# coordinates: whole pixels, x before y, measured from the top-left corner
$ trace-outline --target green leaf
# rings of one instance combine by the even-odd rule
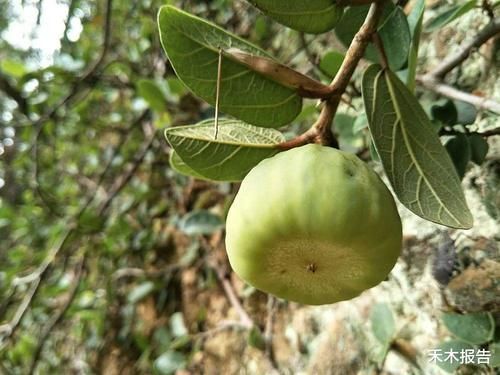
[[[177,172],[184,175],[197,178],[198,179],[206,180],[210,180],[210,179],[202,175],[194,170],[185,163],[184,162],[175,151],[171,151],[169,161],[171,168]]]
[[[468,136],[468,140],[470,145],[471,153],[471,160],[478,165],[481,165],[484,161],[489,150],[489,145],[487,141],[483,137],[478,134],[473,134]]]
[[[416,74],[418,59],[418,53],[424,13],[425,9],[425,0],[417,0],[414,4],[412,9],[407,18],[411,37],[410,51],[409,52],[408,60],[407,79],[406,78],[407,85],[411,92],[414,92],[416,83]]]
[[[138,95],[145,99],[151,109],[156,110],[154,111],[162,112],[166,110],[166,99],[163,93],[154,81],[149,79],[142,79],[137,82],[137,91]]]
[[[469,103],[464,102],[456,100],[454,102],[457,112],[457,124],[465,125],[469,125],[474,123],[476,119],[477,115],[477,111],[476,107]]]
[[[495,326],[493,318],[490,313],[486,313],[480,312],[481,313],[457,314],[451,313],[447,314],[443,314],[442,319],[443,322],[447,328],[453,335],[467,343],[474,344],[482,344],[491,340],[493,337]]]
[[[279,151],[275,146],[285,140],[282,134],[276,130],[257,127],[234,120],[222,118],[219,122],[217,139],[214,139],[215,133],[214,120],[207,120],[195,125],[168,128],[165,133],[167,140],[178,155],[189,167],[202,176],[219,181],[239,181],[256,165],[262,160],[272,156]]]
[[[491,344],[490,343],[489,350],[491,354],[490,362],[490,366],[494,368],[500,367],[500,342],[495,342]]]
[[[319,66],[322,72],[326,74],[331,78],[335,76],[340,68],[345,56],[345,55],[337,51],[328,51],[322,58],[320,62]]]
[[[154,367],[160,374],[165,375],[169,375],[174,374],[178,370],[183,369],[186,365],[186,360],[184,355],[178,352],[174,351],[167,351],[158,357],[154,362]]]
[[[467,205],[463,191],[451,159],[441,143],[424,111],[417,100],[409,90],[392,72],[383,69],[377,65],[372,65],[365,71],[362,84],[363,97],[373,140],[387,175],[396,194],[401,202],[415,214],[433,222],[455,228],[470,228],[474,222]]]
[[[448,99],[444,99],[439,101],[431,106],[430,112],[433,120],[439,120],[442,124],[451,126],[457,124],[458,113],[454,102]]]
[[[460,357],[460,352],[467,350],[474,350],[473,346],[469,344],[459,340],[449,340],[451,341],[442,342],[436,349],[440,351],[441,355],[441,360],[436,362],[439,367],[445,371],[449,373],[453,373],[461,364]]]
[[[381,344],[385,345],[389,345],[393,339],[396,331],[395,323],[392,312],[388,305],[384,303],[380,303],[375,305],[372,309],[370,318],[371,320],[372,330],[374,335]]]
[[[401,69],[407,62],[409,54],[411,42],[411,34],[406,16],[403,10],[399,7],[395,7],[390,16],[379,26],[378,33],[382,41],[389,65],[390,69],[394,71]]]
[[[343,8],[336,5],[334,1],[330,0],[317,0],[313,1],[307,0],[247,0],[253,5],[259,9],[265,14],[282,24],[296,30],[308,33],[317,34],[326,32],[334,28],[342,17],[343,12]]]
[[[27,71],[25,66],[22,62],[6,58],[2,58],[0,62],[0,70],[16,78],[20,78],[25,75]]]
[[[251,346],[256,348],[260,350],[264,350],[265,348],[265,341],[263,336],[259,328],[254,326],[255,327],[252,327],[248,333],[248,344]]]
[[[194,93],[209,103],[215,106],[219,53],[219,49],[237,48],[250,54],[260,56],[269,57],[264,51],[215,25],[175,8],[171,6],[164,6],[159,10],[158,21],[162,45],[179,79]],[[301,112],[302,100],[295,90],[284,86],[259,74],[223,55],[220,94],[220,110],[252,124],[265,127],[278,127],[289,123]]]
[[[392,3],[388,2],[384,8],[381,22],[379,23],[378,32],[382,40],[383,45],[388,58],[389,66],[392,70],[397,70],[404,66],[408,57],[411,40],[410,30],[404,13],[400,7],[396,7]],[[352,40],[362,25],[367,15],[370,5],[366,6],[357,6],[348,8],[335,30],[338,39],[347,47],[351,44]],[[379,54],[373,45],[369,44],[366,50],[365,58],[375,62],[379,61]]]
[[[445,146],[452,160],[458,175],[462,179],[465,174],[467,166],[471,158],[471,150],[467,136],[463,134],[457,134],[450,139],[446,142]]]
[[[462,4],[458,4],[452,7],[441,13],[427,23],[426,27],[427,31],[434,31],[446,25],[475,8],[476,4],[476,0],[472,0]]]
[[[189,235],[206,235],[211,234],[224,227],[224,223],[220,217],[205,210],[200,210],[198,211],[194,211],[184,216],[180,223],[180,229],[184,232]]]
[[[138,302],[147,296],[154,291],[155,287],[154,283],[149,281],[143,283],[136,286],[129,294],[127,298],[129,303],[134,304]]]

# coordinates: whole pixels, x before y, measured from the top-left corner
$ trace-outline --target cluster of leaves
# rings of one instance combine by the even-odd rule
[[[230,184],[199,183],[174,173],[169,166],[200,179],[239,181],[255,163],[280,151],[273,147],[299,132],[318,115],[314,105],[297,94],[296,88],[249,69],[231,48],[246,51],[254,57],[273,59],[266,51],[272,50],[282,61],[291,60],[301,48],[299,35],[275,24],[249,6],[242,13],[240,1],[144,0],[131,2],[78,0],[59,3],[67,8],[67,20],[58,20],[67,28],[60,40],[61,46],[49,64],[39,63],[45,52],[34,45],[27,48],[9,43],[3,34],[21,21],[13,2],[0,0],[0,183],[0,230],[0,373],[28,373],[32,364],[41,373],[112,371],[168,374],[188,365],[194,351],[201,350],[192,332],[206,330],[206,311],[200,306],[194,329],[183,317],[181,275],[184,269],[196,270],[198,290],[218,291],[215,272],[204,263],[204,236],[221,231],[225,209],[234,191]],[[388,6],[379,30],[391,65],[412,91],[423,2],[406,18],[399,7]],[[255,5],[277,20],[292,27],[320,26],[325,29],[303,30],[318,32],[337,26],[335,31],[347,46],[355,31],[346,17],[352,12],[359,12],[357,23],[367,14],[366,6],[326,12],[324,21],[302,24],[296,19],[282,20],[268,5],[289,6],[289,1],[255,1]],[[371,142],[366,119],[351,121],[350,111],[336,116],[334,128],[341,142],[358,149]],[[184,85],[211,104],[215,104],[219,48],[223,48],[220,110],[237,118],[220,120],[217,139],[213,140],[213,111],[187,91]],[[319,78],[325,81],[335,76],[344,58],[343,52],[331,50],[321,56]],[[160,27],[169,27],[165,46],[172,61],[166,63],[159,40],[156,19],[157,11],[163,4],[181,5],[193,15],[169,7],[160,12]],[[166,133],[175,151],[170,153],[159,131],[166,126],[204,121],[197,126],[171,126]],[[404,35],[405,45],[401,51],[389,42],[391,35]],[[250,331],[250,344],[262,348],[262,340],[257,330]],[[214,20],[250,43],[202,20],[198,16]],[[378,61],[372,46],[366,53],[367,60]],[[36,5],[25,1],[23,10],[37,12]],[[466,133],[471,147],[471,161],[478,148]],[[384,72],[384,82],[392,84],[396,78]],[[274,128],[291,123],[290,129],[282,133]],[[462,122],[445,123],[445,131]],[[20,316],[15,332],[8,331]],[[111,8],[110,20],[105,16],[108,4]],[[166,26],[161,21],[161,17],[171,18]],[[40,12],[48,12],[40,0]]]
[[[242,179],[250,169],[263,159],[283,150],[285,136],[275,129],[291,123],[310,107],[302,108],[303,98],[321,98],[327,102],[332,95],[327,84],[313,80],[279,63],[262,49],[211,23],[171,6],[164,6],[159,13],[158,20],[162,44],[178,77],[196,95],[236,119],[206,120],[200,124],[166,129],[166,137],[173,149],[171,164],[178,172],[199,178],[217,181],[237,181]],[[454,228],[470,228],[473,220],[459,182],[469,161],[482,164],[488,150],[487,142],[478,134],[462,134],[455,126],[473,124],[477,114],[464,103],[448,101],[444,106],[435,105],[431,108],[432,118],[438,126],[434,126],[414,94],[419,42],[421,35],[425,1],[417,1],[407,16],[399,6],[386,2],[376,31],[384,51],[378,52],[375,44],[369,43],[364,55],[367,60],[378,62],[383,52],[382,65],[373,64],[364,73],[362,91],[366,116],[352,117],[345,113],[337,113],[333,129],[347,148],[358,146],[366,134],[373,138],[372,153],[381,162],[399,200],[414,213],[428,220]],[[274,20],[298,31],[318,34],[334,29],[338,39],[348,48],[369,13],[370,5],[343,8],[328,1],[311,4],[307,2],[253,1],[252,4]],[[340,51],[329,51],[320,61],[319,68],[324,78],[347,74],[341,68],[344,56]],[[474,8],[476,1],[444,11],[426,26],[430,29],[443,27]],[[453,136],[444,147],[439,137],[440,127],[451,127]],[[315,23],[307,21],[314,13]],[[369,133],[363,132],[368,124]]]

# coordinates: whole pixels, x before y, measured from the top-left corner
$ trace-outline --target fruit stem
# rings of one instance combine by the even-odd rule
[[[331,125],[341,100],[342,95],[345,91],[354,73],[359,62],[363,56],[367,46],[371,39],[373,34],[376,33],[378,23],[381,17],[384,4],[384,0],[380,0],[372,3],[365,20],[363,24],[354,37],[347,51],[342,64],[339,70],[330,85],[332,94],[330,98],[323,100],[323,107],[318,119],[308,131],[286,142],[279,144],[278,148],[282,150],[286,150],[304,145],[308,143],[315,143],[334,147],[338,149],[338,143],[332,132]]]

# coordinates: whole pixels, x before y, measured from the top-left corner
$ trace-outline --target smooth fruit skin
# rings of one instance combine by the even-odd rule
[[[354,155],[328,147],[310,144],[283,152],[261,162],[249,172],[243,181],[228,214],[226,225],[226,249],[232,269],[244,280],[256,288],[284,299],[312,305],[328,304],[352,298],[383,281],[392,269],[400,253],[402,241],[401,221],[392,195],[376,173]]]

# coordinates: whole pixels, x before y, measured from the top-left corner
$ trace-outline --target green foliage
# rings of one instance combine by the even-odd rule
[[[222,228],[224,224],[220,217],[211,213],[207,211],[193,211],[185,216],[180,223],[180,229],[184,232],[189,235],[211,234],[218,230]]]
[[[259,9],[265,14],[282,24],[299,31],[316,34],[324,33],[334,28],[341,18],[343,13],[343,9],[330,0],[317,0],[313,2],[306,0],[249,0],[250,3]]]
[[[460,179],[464,177],[466,170],[468,164],[471,158],[471,149],[467,135],[461,134],[456,134],[450,139],[446,142],[445,146],[451,158]]]
[[[319,65],[320,69],[330,77],[333,78],[337,73],[344,59],[345,55],[337,51],[333,50],[326,53],[322,58]]]
[[[495,327],[494,321],[492,315],[488,313],[470,313],[462,315],[450,313],[452,314],[443,314],[442,319],[443,322],[449,331],[455,336],[465,342],[472,344],[483,344],[489,341],[493,338]]]
[[[383,70],[378,65],[372,65],[365,72],[363,79],[363,96],[372,136],[385,170],[398,198],[405,206],[418,215],[428,220],[455,228],[470,228],[472,224],[472,216],[468,209],[458,176],[453,172],[454,168],[451,160],[432,128],[430,122],[420,104],[407,88],[392,72]]]
[[[389,67],[393,70],[402,69],[407,61],[410,49],[411,37],[407,19],[404,13],[400,7],[395,6],[388,2],[378,28],[378,33],[382,41],[389,63]],[[335,33],[344,46],[348,47],[357,32],[363,23],[368,12],[369,6],[358,6],[348,8],[344,16],[335,29]],[[366,50],[365,57],[370,60],[375,62],[379,61],[379,54],[371,43]]]
[[[370,317],[373,332],[378,341],[385,346],[388,347],[394,338],[395,333],[396,331],[394,318],[392,312],[387,304],[380,303],[375,305],[372,309]]]
[[[453,373],[461,366],[460,359],[460,352],[467,350],[475,349],[474,346],[459,340],[450,340],[440,344],[436,349],[440,350],[444,353],[451,353],[452,357],[448,358],[446,357],[441,361],[437,362],[438,366],[446,372],[449,373]]]
[[[440,13],[434,18],[425,26],[428,31],[434,31],[445,26],[475,8],[477,0],[471,0],[464,3],[459,3]]]
[[[179,127],[167,129],[165,135],[171,146],[182,161],[197,173],[212,180],[227,181],[238,181],[243,179],[247,172],[262,160],[272,156],[278,152],[276,145],[286,140],[278,130],[255,127],[238,121],[227,119],[221,119],[218,124],[217,130],[213,120],[207,120],[196,125]]]
[[[158,17],[162,44],[177,75],[189,89],[209,103],[215,106],[219,49],[237,48],[250,54],[268,57],[267,53],[238,37],[230,34],[219,27],[171,6],[161,7]],[[275,128],[290,122],[300,113],[302,101],[298,94],[291,89],[277,83],[224,56],[222,63],[220,102],[220,111],[232,115],[251,124]]]

